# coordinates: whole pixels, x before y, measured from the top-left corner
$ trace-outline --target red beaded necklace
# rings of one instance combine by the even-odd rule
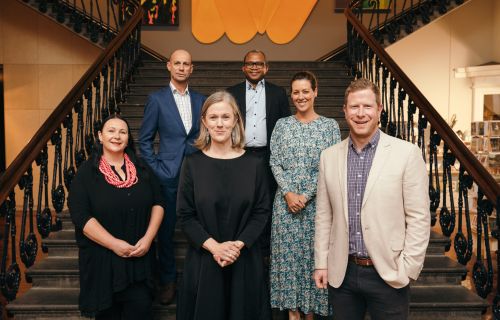
[[[119,179],[117,175],[112,169],[109,163],[102,156],[99,164],[99,171],[104,175],[106,182],[118,188],[127,188],[133,185],[138,182],[137,172],[135,166],[129,158],[127,154],[124,154],[125,164],[126,169],[127,173],[127,179],[123,181]]]

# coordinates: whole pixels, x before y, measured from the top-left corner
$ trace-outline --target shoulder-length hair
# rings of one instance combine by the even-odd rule
[[[126,124],[128,132],[128,143],[124,151],[127,154],[134,165],[142,167],[142,163],[139,160],[136,153],[134,142],[134,140],[131,133],[130,126],[128,122],[125,118],[118,114],[110,114],[107,118],[103,119],[97,130],[102,132],[105,124],[112,119],[118,119],[124,121]],[[92,162],[94,167],[98,169],[100,160],[103,154],[103,147],[96,135],[96,137],[91,156]]]
[[[243,148],[245,143],[245,134],[243,122],[238,106],[233,96],[228,91],[217,91],[208,97],[202,107],[201,113],[200,132],[198,137],[194,143],[195,147],[201,150],[205,150],[209,148],[211,144],[211,139],[208,130],[203,121],[209,108],[214,104],[221,102],[227,103],[231,108],[236,119],[236,123],[231,134],[232,148]]]

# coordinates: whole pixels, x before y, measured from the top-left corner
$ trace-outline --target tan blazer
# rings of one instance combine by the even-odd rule
[[[422,268],[430,234],[430,220],[427,171],[419,148],[411,143],[389,136],[381,132],[380,138],[368,178],[361,209],[361,223],[365,245],[379,275],[392,287],[401,288],[409,284],[409,278],[416,280]],[[328,269],[328,283],[336,289],[342,284],[348,263],[349,245],[347,185],[347,168],[348,138],[340,143],[324,150],[321,155],[317,194],[317,209],[315,226],[315,269]]]

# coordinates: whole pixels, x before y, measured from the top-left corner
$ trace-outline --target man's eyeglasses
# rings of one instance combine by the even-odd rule
[[[259,69],[264,67],[267,64],[264,62],[244,62],[244,66],[248,68],[259,68]]]

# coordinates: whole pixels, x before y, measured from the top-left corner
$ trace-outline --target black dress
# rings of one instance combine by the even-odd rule
[[[165,207],[159,183],[152,172],[148,168],[136,166],[138,182],[129,188],[117,188],[107,183],[103,176],[89,159],[81,165],[71,185],[68,202],[70,212],[75,228],[76,241],[79,249],[80,290],[79,305],[83,316],[93,316],[98,312],[109,308],[112,304],[113,293],[119,292],[127,288],[131,284],[145,281],[150,287],[152,283],[152,258],[151,251],[142,257],[134,258],[123,258],[118,256],[112,251],[92,241],[83,234],[83,227],[93,217],[112,235],[133,245],[144,235],[149,225],[151,210],[154,205]]]
[[[270,199],[264,161],[248,152],[236,159],[217,159],[209,157],[200,151],[186,157],[182,167],[178,192],[177,210],[180,227],[186,235],[190,243],[184,266],[183,278],[178,301],[177,320],[249,320],[270,319],[269,308],[268,291],[263,278],[263,265],[261,251],[257,241],[264,228],[270,213]],[[237,261],[228,267],[221,268],[214,260],[210,252],[201,247],[210,236],[219,242],[240,240],[246,243]]]

